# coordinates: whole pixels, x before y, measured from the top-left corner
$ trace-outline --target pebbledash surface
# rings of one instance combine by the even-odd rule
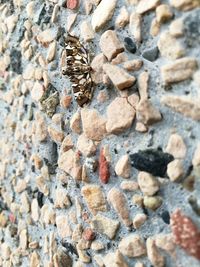
[[[200,263],[200,204],[199,199],[200,179],[200,107],[199,96],[200,84],[199,57],[200,29],[200,2],[196,0],[117,0],[72,0],[66,1],[54,0],[48,1],[0,0],[0,215],[0,266],[91,267],[148,267],[152,266],[165,267],[198,267]],[[81,104],[76,100],[78,91],[89,93]],[[75,58],[70,58],[72,48]],[[74,41],[69,45],[69,36]]]

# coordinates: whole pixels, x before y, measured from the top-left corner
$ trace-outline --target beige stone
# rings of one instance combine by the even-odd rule
[[[89,185],[83,186],[81,190],[81,194],[83,195],[84,199],[86,202],[88,207],[93,214],[96,215],[98,211],[105,211],[107,210],[105,197],[100,187],[101,186],[96,185],[92,184],[94,185]]]
[[[182,11],[187,11],[195,8],[200,6],[200,2],[197,0],[170,0],[170,4],[174,7]]]
[[[23,231],[22,229],[19,235],[19,246],[22,250],[26,250],[27,248],[28,242],[27,229],[23,229]]]
[[[194,120],[199,121],[200,119],[200,106],[198,98],[195,98],[195,99],[185,96],[167,95],[162,97],[161,102],[162,103],[171,108],[175,111],[181,113],[185,116],[193,119]]]
[[[102,0],[100,4],[98,5],[93,14],[92,19],[92,26],[94,31],[98,31],[105,26],[105,25],[112,17],[115,10],[116,4],[117,4],[117,0],[110,0],[109,2],[106,0]]]
[[[159,23],[163,23],[171,19],[173,16],[172,10],[171,10],[169,5],[165,4],[163,4],[159,5],[156,9],[156,18],[158,22]]]
[[[174,60],[184,56],[186,52],[185,48],[183,46],[180,41],[176,38],[170,35],[169,31],[164,31],[166,32],[161,33],[160,37],[157,44],[158,44],[158,47],[162,56],[172,60]]]
[[[153,196],[154,194],[158,192],[159,188],[159,184],[157,179],[149,173],[141,171],[138,175],[138,183],[141,190],[144,194],[145,195],[149,196]]]
[[[71,203],[66,191],[65,190],[61,188],[57,188],[55,192],[55,204],[54,204],[56,208],[69,208],[71,205]]]
[[[68,216],[64,215],[58,215],[56,218],[56,223],[58,231],[59,236],[62,238],[71,237],[72,235],[72,231],[68,221]]]
[[[118,247],[120,252],[125,256],[127,256],[131,258],[138,257],[142,256],[146,254],[146,249],[145,244],[141,237],[139,235],[135,234],[131,234],[123,238],[120,242]]]
[[[129,217],[129,212],[126,198],[124,194],[116,188],[113,187],[108,193],[107,197],[109,202],[110,202],[113,207],[118,214],[121,219],[126,226],[130,226],[132,222],[131,221]]]
[[[174,156],[174,158],[181,158],[181,159],[185,157],[187,150],[186,146],[183,139],[180,135],[175,133],[170,136],[166,149],[166,151]]]
[[[0,245],[1,251],[1,255],[4,260],[8,260],[10,258],[11,250],[7,243],[3,242],[5,243],[1,243],[1,247]]]
[[[122,63],[128,60],[128,57],[126,53],[125,52],[121,52],[123,53],[118,54],[114,59],[113,58],[111,63],[115,65],[117,65]]]
[[[31,216],[34,222],[37,222],[39,219],[40,214],[39,213],[39,207],[37,199],[36,198],[32,200],[31,207]]]
[[[58,143],[62,143],[63,140],[65,136],[64,137],[64,132],[61,130],[59,130],[51,126],[48,127],[48,132],[50,136],[53,141]]]
[[[93,80],[96,84],[104,82],[103,81],[103,64],[107,62],[107,60],[105,56],[104,57],[103,53],[99,53],[101,54],[96,55],[93,60],[92,59],[91,66],[93,71],[92,74],[92,78]]]
[[[108,133],[117,134],[121,133],[122,132],[131,127],[132,124],[135,117],[135,110],[129,103],[126,98],[122,98],[118,97],[111,102],[107,109],[107,119],[106,128]]]
[[[173,20],[170,25],[169,28],[169,32],[171,36],[176,37],[182,37],[184,34],[184,29],[183,20],[182,18],[178,18],[180,19]]]
[[[108,94],[106,90],[102,90],[98,93],[97,97],[97,101],[100,103],[103,103],[107,101],[109,98]]]
[[[119,13],[115,21],[115,27],[118,28],[123,28],[128,24],[129,20],[129,14],[125,6],[123,6],[119,11]]]
[[[34,85],[31,91],[31,96],[34,101],[38,102],[42,97],[44,93],[44,86],[42,84],[37,81],[34,83]]]
[[[155,243],[158,248],[160,248],[168,253],[173,256],[175,256],[176,252],[175,253],[175,248],[176,246],[173,239],[173,235],[171,233],[169,234],[158,234],[154,236]]]
[[[78,111],[74,113],[71,118],[70,122],[70,126],[71,130],[77,134],[80,134],[82,130],[81,129],[81,118],[80,111],[79,113]]]
[[[138,121],[143,123],[144,124],[150,125],[159,121],[163,119],[162,118],[161,114],[152,104],[149,99],[145,99],[140,101],[136,108],[136,116]]]
[[[57,45],[56,41],[53,41],[49,46],[49,48],[47,54],[47,58],[46,58],[48,62],[51,62],[55,57],[56,51],[56,47]]]
[[[80,26],[81,37],[82,37],[85,42],[88,42],[94,39],[94,32],[91,25],[88,21],[87,22],[86,20],[82,22]]]
[[[95,154],[97,148],[94,142],[86,137],[83,133],[82,135],[79,136],[77,143],[77,147],[84,156],[88,157],[89,156],[93,156],[91,155]]]
[[[136,125],[135,130],[142,133],[149,131],[148,130],[147,126],[140,122],[137,122]]]
[[[99,141],[103,139],[106,135],[106,121],[104,117],[100,115],[96,109],[91,109],[85,108],[81,110],[81,114],[83,130],[84,134],[90,139],[95,141]]]
[[[81,250],[77,248],[78,255],[81,262],[85,263],[89,263],[91,261],[91,257],[83,250]]]
[[[104,249],[105,247],[105,245],[103,244],[104,243],[96,240],[94,240],[91,245],[91,249],[95,251],[99,251]]]
[[[183,81],[191,77],[197,68],[197,62],[195,58],[189,57],[185,57],[181,59],[178,59],[161,67],[161,75],[164,82],[164,83],[168,85],[169,84],[178,82]]]
[[[60,101],[60,105],[64,108],[69,108],[69,107],[71,104],[72,100],[72,96],[68,95],[63,95],[62,97],[61,95]]]
[[[143,196],[138,194],[134,194],[132,198],[132,200],[133,204],[134,204],[140,207],[143,207]]]
[[[47,225],[49,224],[54,225],[56,221],[55,220],[56,217],[55,210],[53,207],[53,205],[45,204],[44,204],[41,209],[41,215],[40,219],[41,217],[40,221]]]
[[[72,13],[68,15],[67,20],[67,26],[66,26],[68,33],[70,31],[76,20],[77,16],[78,13]]]
[[[72,137],[69,133],[64,139],[62,142],[60,150],[60,154],[61,153],[65,152],[73,148],[73,144]]]
[[[53,41],[56,40],[57,32],[56,28],[51,28],[47,29],[38,34],[37,37],[38,42],[42,44],[42,45],[46,47],[50,45],[49,44]]]
[[[157,22],[159,21],[156,20],[156,18],[154,18],[151,23],[150,32],[151,36],[152,36],[154,37],[158,35],[160,30],[161,24]]]
[[[193,156],[192,163],[193,166],[196,167],[200,165],[200,142],[198,142],[196,149]]]
[[[69,150],[61,154],[58,160],[58,167],[67,173],[75,179],[80,181],[81,177],[82,168],[80,164],[80,160],[78,154],[71,149],[69,149]]]
[[[114,238],[119,227],[119,222],[115,220],[113,220],[100,214],[98,214],[92,218],[91,225],[94,230],[102,234],[104,234],[110,239],[114,239]]]
[[[136,59],[127,61],[123,64],[123,68],[124,68],[128,71],[135,71],[139,70],[142,66],[143,65],[143,61],[138,59]]]
[[[149,73],[147,71],[143,71],[145,72],[140,73],[138,77],[138,88],[140,96],[140,98],[141,100],[148,99],[148,87],[149,77]]]
[[[123,256],[119,251],[118,249],[116,252],[111,252],[105,255],[103,259],[105,266],[106,267],[127,267],[129,266],[126,262]]]
[[[133,267],[145,267],[143,263],[141,262],[136,262],[135,266]]]
[[[155,210],[161,206],[162,204],[162,198],[158,196],[144,196],[144,198],[143,202],[145,207],[149,209]]]
[[[133,36],[136,41],[140,43],[142,41],[141,28],[141,15],[137,13],[134,11],[133,11],[130,16],[130,20],[129,27],[130,32]]]
[[[143,0],[139,1],[139,2],[137,6],[136,11],[138,14],[142,14],[149,11],[154,9],[159,5],[160,1],[161,0],[148,0],[148,3],[146,0]]]
[[[37,112],[35,116],[35,119],[33,127],[33,133],[35,137],[38,142],[42,142],[42,141],[46,140],[47,136],[47,129],[44,117],[40,112]]]
[[[40,263],[40,258],[37,252],[35,251],[34,250],[32,254],[31,252],[30,261],[30,267],[38,267]]]
[[[93,3],[87,0],[84,0],[84,4],[83,2],[84,6],[84,7],[86,15],[89,15],[91,13],[93,5],[91,4]]]
[[[136,191],[139,187],[137,182],[133,181],[124,181],[120,184],[120,188],[123,190],[128,191]]]
[[[164,267],[165,265],[165,260],[163,256],[161,254],[157,248],[155,244],[155,240],[153,238],[149,237],[146,242],[147,250],[147,254],[148,258],[153,265],[157,267]]]
[[[145,222],[147,219],[147,215],[146,215],[142,213],[138,213],[138,215],[137,213],[133,219],[133,225],[135,229],[139,229]]]
[[[117,175],[122,177],[125,178],[129,178],[130,176],[131,168],[128,155],[123,155],[118,161],[115,166],[115,171]]]
[[[175,159],[175,160],[169,163],[167,167],[167,174],[172,182],[176,181],[183,176],[184,172],[182,161],[178,159]]]
[[[115,57],[120,53],[124,51],[124,49],[123,45],[119,40],[117,36],[115,31],[110,30],[106,30],[101,36],[99,45],[100,45],[101,50],[108,60],[109,61]]]

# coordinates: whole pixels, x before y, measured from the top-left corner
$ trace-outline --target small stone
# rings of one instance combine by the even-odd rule
[[[57,36],[57,32],[56,28],[50,28],[48,29],[47,29],[43,31],[37,35],[37,41],[43,45],[44,47],[48,47],[51,42],[55,40]]]
[[[92,9],[93,6],[91,2],[87,0],[84,0],[84,7],[86,15],[89,15],[91,13]]]
[[[141,73],[140,72],[138,79],[138,88],[141,101],[142,100],[148,99],[148,87],[149,77],[149,73],[145,71]]]
[[[103,260],[103,257],[97,254],[95,254],[93,258],[95,262],[97,265],[97,267],[105,267]]]
[[[110,61],[120,53],[124,51],[124,48],[122,44],[119,40],[115,32],[116,31],[108,30],[101,35],[100,42],[99,44],[102,51],[105,56],[107,57],[108,61]]]
[[[93,141],[89,139],[83,134],[81,134],[78,139],[77,143],[77,147],[84,156],[88,157],[89,156],[93,156],[91,155],[95,154],[97,148]]]
[[[190,57],[186,57],[184,58],[175,60],[174,62],[170,63],[167,64],[161,67],[161,75],[163,80],[166,85],[173,83],[177,83],[178,82],[183,81],[191,77],[193,77],[192,76],[197,68],[197,62],[195,58]]]
[[[139,70],[142,66],[143,65],[143,61],[138,59],[134,60],[131,60],[127,61],[123,64],[123,68],[124,68],[129,71],[135,71]]]
[[[87,241],[93,241],[95,238],[95,232],[92,232],[94,231],[90,228],[86,228],[86,230],[85,228],[82,234],[83,239]]]
[[[130,32],[133,36],[135,40],[139,43],[142,41],[141,23],[142,20],[141,15],[134,11],[133,11],[130,16],[130,20],[129,27]]]
[[[105,103],[109,98],[108,94],[106,90],[102,90],[98,93],[97,97],[97,101],[100,103]]]
[[[73,236],[72,235],[72,231],[68,221],[68,216],[64,215],[58,215],[56,218],[56,224],[58,232],[58,234],[61,238],[65,238]]]
[[[31,1],[27,4],[26,9],[26,11],[29,18],[33,18],[35,10],[35,4],[37,4],[33,1]]]
[[[115,21],[115,27],[118,28],[123,28],[128,24],[129,20],[129,14],[125,6],[123,6],[120,10],[118,15]]]
[[[37,267],[40,263],[40,258],[36,251],[35,251],[31,254],[30,259],[30,267]]]
[[[124,178],[128,178],[130,177],[131,167],[129,161],[129,159],[128,155],[125,155],[121,157],[118,161],[115,167],[115,171],[117,175],[122,177]]]
[[[156,18],[158,22],[159,23],[163,23],[169,20],[173,17],[173,14],[169,6],[170,5],[162,4],[160,5],[156,8]]]
[[[63,95],[60,100],[60,103],[63,108],[69,108],[70,104],[71,106],[72,96],[68,95]]]
[[[82,22],[80,26],[81,37],[82,37],[85,42],[88,42],[94,39],[94,34],[91,24],[87,21],[86,20]]]
[[[40,100],[42,97],[44,93],[44,86],[40,83],[37,81],[34,83],[34,85],[31,91],[31,96],[33,100],[37,102],[40,101]]]
[[[167,167],[167,175],[168,175],[170,180],[173,182],[177,181],[179,179],[184,175],[184,171],[182,161],[178,159],[175,159],[175,160],[169,163]]]
[[[119,246],[119,251],[125,256],[127,256],[131,258],[138,257],[142,256],[146,254],[146,249],[145,244],[141,237],[139,235],[135,234],[131,234],[126,237],[125,237],[120,241]]]
[[[131,154],[130,157],[132,166],[141,171],[144,171],[149,173],[155,176],[164,177],[166,172],[168,163],[172,161],[174,158],[173,156],[167,153],[163,153],[163,152],[159,150],[148,149],[146,150],[137,152],[139,153]]]
[[[196,86],[200,86],[200,70],[198,70],[194,73],[193,78],[194,82]]]
[[[143,101],[142,99],[136,107],[136,116],[138,121],[143,123],[144,124],[150,125],[154,123],[158,122],[162,120],[162,116],[160,112],[156,109],[150,101],[151,100],[145,99]]]
[[[71,203],[66,191],[65,190],[61,188],[57,188],[55,192],[55,204],[54,204],[56,208],[69,208],[71,205]]]
[[[186,146],[182,138],[179,134],[172,134],[169,139],[166,149],[166,153],[167,152],[174,156],[174,158],[181,158],[181,159],[185,157],[187,150]]]
[[[143,202],[145,207],[147,208],[155,211],[157,209],[162,205],[162,198],[157,196],[146,196],[145,195],[144,200]]]
[[[170,2],[171,6],[172,6],[178,9],[179,10],[183,11],[187,11],[198,7],[200,6],[200,4],[198,0],[181,0],[183,1],[175,0],[170,0]]]
[[[145,267],[143,263],[141,262],[136,262],[135,266],[133,267]]]
[[[141,0],[138,4],[136,10],[137,13],[139,14],[143,14],[149,11],[154,9],[160,4],[160,0],[148,0],[148,2],[145,0]]]
[[[112,17],[115,10],[115,9],[117,2],[116,0],[110,0],[109,2],[106,0],[102,0],[95,10],[92,17],[92,24],[93,30],[97,32],[98,31],[105,26],[105,25]]]
[[[126,262],[123,256],[119,251],[118,249],[116,252],[111,252],[105,255],[103,261],[105,265],[105,267],[127,267],[129,266]]]
[[[96,185],[92,184],[94,185],[89,185],[83,186],[81,190],[81,194],[82,194],[86,202],[88,207],[92,214],[96,215],[98,211],[102,211],[102,212],[107,210],[106,206],[106,202],[105,197],[100,187],[101,186]]]
[[[61,154],[58,160],[58,167],[67,173],[73,178],[80,181],[81,177],[82,168],[80,164],[80,160],[78,154],[71,149],[69,149],[69,150]]]
[[[61,153],[65,152],[73,148],[73,143],[71,135],[70,134],[66,136],[62,142],[60,150],[60,154]]]
[[[118,54],[112,61],[111,63],[115,65],[121,64],[122,63],[128,60],[127,54],[125,52],[121,52],[123,53]]]
[[[119,134],[126,130],[126,129],[130,128],[132,124],[135,117],[135,110],[133,106],[129,104],[129,103],[126,98],[116,97],[110,104],[107,109],[107,119],[106,128],[108,133],[113,134]]]
[[[75,112],[72,116],[70,120],[70,127],[72,131],[79,135],[81,132],[82,131],[81,126],[81,116],[80,112],[76,111],[78,112]]]
[[[161,217],[166,224],[169,224],[170,222],[170,215],[168,211],[164,211],[161,213]]]
[[[160,52],[162,56],[172,60],[174,60],[184,56],[186,52],[184,47],[183,46],[177,39],[170,35],[171,34],[167,31],[166,31],[162,33],[161,33],[160,37],[158,41],[158,47]]]
[[[77,16],[78,13],[72,13],[68,15],[67,20],[67,26],[66,26],[68,33],[70,31],[72,27],[76,20]]]
[[[110,239],[114,239],[114,238],[119,227],[119,222],[115,220],[113,220],[100,214],[96,214],[98,215],[94,216],[91,222],[92,228],[96,231],[107,236]]]
[[[54,4],[56,5],[54,6],[51,18],[51,22],[54,23],[58,20],[58,14],[60,6],[58,4]]]
[[[180,19],[173,20],[170,25],[169,28],[169,32],[171,36],[176,37],[182,37],[184,34],[183,20],[182,18],[178,18]]]
[[[196,167],[200,165],[200,141],[197,145],[196,149],[193,156],[192,163],[193,166]]]
[[[149,173],[145,172],[139,172],[138,177],[138,183],[140,188],[144,195],[151,196],[152,196],[156,193],[157,193],[159,189],[159,185],[158,180]]]
[[[110,177],[109,164],[104,154],[104,149],[102,148],[100,152],[99,163],[99,175],[101,182],[105,184],[109,182],[108,181]]]
[[[58,143],[62,143],[62,142],[64,138],[64,132],[60,130],[58,130],[53,127],[49,126],[48,128],[48,132],[50,136],[53,141]]]
[[[66,4],[68,9],[72,9],[73,10],[77,8],[79,4],[79,0],[67,0],[67,3]]]
[[[200,260],[200,231],[190,218],[183,214],[181,210],[180,209],[176,209],[171,215],[171,217],[170,222],[173,235],[174,242],[182,248],[190,255]]]
[[[92,71],[93,69],[92,75],[92,79],[96,84],[104,82],[103,81],[103,64],[107,62],[107,60],[105,56],[104,57],[103,53],[99,53],[101,54],[96,55],[92,61],[91,63]]]
[[[143,207],[143,196],[136,194],[134,196],[133,194],[132,200],[133,204],[134,204],[140,207]]]
[[[149,131],[148,130],[147,126],[140,122],[137,122],[136,125],[135,130],[139,132],[143,132],[142,133]]]
[[[72,267],[73,263],[72,259],[62,248],[58,248],[57,252],[53,255],[53,264],[49,266],[50,267],[50,266],[59,267],[63,267],[67,266],[68,267]]]
[[[23,231],[22,229],[19,235],[19,246],[22,250],[26,250],[27,249],[28,239],[27,233],[27,229],[23,229]]]
[[[7,243],[3,242],[5,243],[1,243],[1,247],[0,245],[1,249],[1,255],[4,260],[8,260],[10,257],[11,252],[10,248]]]
[[[155,47],[145,50],[142,54],[143,58],[144,58],[149,61],[151,62],[155,61],[158,57],[159,53],[158,47],[156,45]]]
[[[160,267],[164,267],[165,265],[165,260],[163,256],[161,254],[156,246],[155,241],[153,238],[149,237],[146,242],[147,250],[147,254],[148,258],[153,265],[153,266]]]
[[[159,234],[154,236],[156,246],[159,248],[160,248],[168,253],[172,256],[175,256],[175,245],[173,240],[173,236],[170,232],[170,234]]]
[[[39,208],[40,210],[37,199],[36,198],[32,200],[31,207],[31,216],[34,222],[37,222],[39,219]]]
[[[56,52],[56,48],[57,44],[56,41],[53,41],[49,46],[49,48],[47,54],[47,58],[46,58],[48,62],[52,62],[50,61],[54,60]]]
[[[126,50],[132,53],[135,53],[137,49],[136,45],[133,40],[129,37],[125,37],[124,40],[124,42]]]
[[[128,191],[134,191],[138,190],[139,187],[137,182],[131,181],[124,181],[120,184],[120,188],[123,190]]]
[[[147,220],[147,216],[145,214],[141,213],[139,214],[138,214],[134,217],[133,221],[133,225],[135,229],[139,229],[145,222]]]
[[[155,37],[156,36],[157,36],[160,30],[161,25],[159,24],[161,23],[158,23],[155,17],[152,21],[150,29],[150,32],[151,36]]]
[[[200,105],[198,100],[197,99],[193,99],[189,97],[182,96],[176,95],[178,96],[172,95],[167,95],[163,97],[162,96],[161,102],[167,106],[171,108],[175,111],[181,113],[185,116],[197,121],[199,121],[200,119]]]
[[[96,141],[101,141],[106,135],[106,121],[103,116],[100,115],[96,109],[92,109],[84,108],[81,110],[81,114],[83,129],[84,134],[90,139]]]
[[[116,211],[123,222],[127,227],[131,225],[132,222],[131,221],[129,217],[129,212],[127,204],[127,201],[125,195],[116,188],[113,187],[108,193],[107,197],[109,202],[110,202],[115,210]]]
[[[102,242],[98,241],[96,241],[96,240],[92,242],[91,247],[92,250],[97,251],[103,250],[105,247],[105,246]]]

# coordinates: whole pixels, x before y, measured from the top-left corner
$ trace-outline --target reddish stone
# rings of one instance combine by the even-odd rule
[[[195,225],[191,219],[183,214],[180,209],[178,209],[173,213],[171,215],[170,222],[174,240],[175,243],[181,247],[189,254],[195,257],[200,260],[200,232],[196,225]]]
[[[64,108],[69,108],[70,104],[71,106],[72,96],[68,95],[64,96],[63,95],[60,101],[61,106]]]
[[[66,2],[67,6],[67,8],[72,9],[72,10],[77,8],[79,4],[79,0],[67,0],[67,4]]]
[[[108,183],[108,181],[110,177],[109,165],[104,155],[104,152],[102,148],[100,152],[99,163],[99,175],[101,182],[106,183],[104,184]]]
[[[15,223],[15,217],[11,212],[9,215],[9,220],[13,223]]]
[[[92,232],[94,231],[90,228],[86,228],[83,232],[83,234],[82,235],[85,240],[90,241],[94,240],[95,238],[95,232]]]

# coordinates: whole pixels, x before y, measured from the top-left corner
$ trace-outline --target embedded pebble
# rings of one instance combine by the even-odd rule
[[[129,52],[134,53],[135,53],[137,49],[136,45],[133,40],[129,37],[125,37],[124,40],[125,47]]]
[[[128,191],[136,191],[139,187],[137,182],[133,181],[124,181],[120,184],[120,188],[123,190]]]
[[[139,235],[135,234],[131,234],[121,240],[119,244],[119,250],[124,256],[133,257],[137,257],[142,256],[146,254],[146,249],[145,244],[141,237]]]
[[[147,3],[146,0],[141,0],[138,4],[136,8],[136,12],[140,14],[142,14],[150,10],[152,10],[156,8],[159,3],[160,5],[160,0],[149,0]]]
[[[171,5],[179,10],[186,11],[190,10],[196,7],[199,7],[200,5],[200,3],[198,1],[194,0],[181,0],[183,1],[175,0],[170,0],[170,3]]]
[[[162,201],[163,202],[161,197],[155,196],[151,197],[153,196],[144,196],[144,198],[143,202],[145,207],[147,208],[155,211],[157,209],[162,205]]]
[[[122,254],[121,254],[119,250],[115,251],[117,252],[111,252],[105,255],[103,261],[105,265],[105,267],[128,267],[128,264],[127,264],[125,259]]]
[[[138,177],[138,183],[141,190],[144,194],[145,195],[149,196],[153,196],[154,194],[158,192],[159,188],[159,184],[157,179],[150,174],[146,172],[139,172]]]
[[[128,155],[125,155],[121,157],[118,161],[115,166],[115,171],[117,175],[122,177],[125,178],[129,178],[130,176],[131,168],[130,166],[129,159]]]
[[[83,21],[81,25],[80,24],[80,29],[81,35],[84,41],[88,42],[92,40],[93,38],[94,40],[94,33],[92,27],[90,23],[86,21]]]
[[[79,136],[77,143],[77,147],[83,155],[87,157],[92,155],[95,154],[96,150],[96,146],[93,141],[89,139],[83,134]]]
[[[138,87],[140,98],[141,99],[148,99],[148,87],[149,77],[149,73],[145,71],[145,72],[140,73],[138,79]]]
[[[147,250],[147,254],[150,261],[154,266],[160,267],[164,267],[165,265],[165,260],[161,253],[159,251],[157,247],[156,246],[155,241],[152,237],[148,238],[146,242]]]
[[[139,60],[133,60],[125,61],[123,65],[123,69],[124,68],[129,71],[135,71],[139,70],[142,66],[143,65],[143,61],[138,59]]]
[[[184,29],[183,20],[184,19],[180,18],[178,19],[177,19],[171,22],[170,26],[169,27],[169,32],[171,36],[176,37],[180,37],[184,35]]]
[[[200,164],[200,143],[198,143],[193,156],[192,163],[194,167],[199,166]]]
[[[171,10],[169,5],[163,4],[159,5],[156,9],[156,19],[158,22],[159,23],[163,23],[171,19],[173,16],[172,10]]]
[[[129,29],[131,34],[133,35],[135,41],[136,40],[139,44],[142,40],[142,35],[141,24],[142,18],[140,14],[138,14],[138,12],[133,11],[130,16]],[[133,50],[132,48],[131,50]],[[134,53],[133,51],[132,53]]]
[[[158,47],[156,46],[154,47],[144,51],[142,54],[142,57],[149,61],[153,62],[154,61],[158,58],[159,52]]]
[[[123,6],[120,10],[118,15],[115,21],[115,24],[116,28],[123,28],[128,24],[129,20],[129,14],[125,6]]]
[[[181,178],[184,174],[183,164],[181,160],[175,159],[175,160],[169,163],[167,167],[167,173],[169,177],[169,178],[172,182],[176,181]]]
[[[166,152],[169,153],[175,157],[173,158],[181,158],[181,159],[185,157],[187,150],[186,146],[183,139],[180,135],[175,133],[170,136],[166,149]]]
[[[147,219],[147,216],[146,215],[142,213],[140,215],[139,213],[137,214],[136,215],[133,219],[133,224],[134,228],[138,229],[144,224]]]

